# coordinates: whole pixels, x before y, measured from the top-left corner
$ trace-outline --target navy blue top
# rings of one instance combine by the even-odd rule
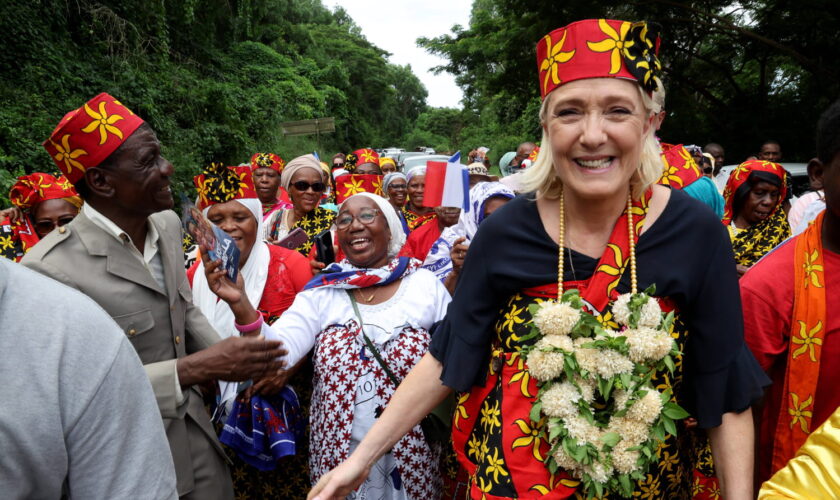
[[[743,338],[743,324],[737,271],[728,232],[707,206],[678,190],[673,190],[662,214],[639,238],[636,248],[639,290],[656,284],[656,296],[669,298],[675,305],[689,332],[684,354],[681,402],[697,419],[700,426],[706,428],[719,426],[723,413],[743,411],[759,398],[770,381],[747,348]],[[464,393],[484,381],[499,313],[511,296],[525,289],[557,282],[558,245],[547,234],[541,222],[533,194],[519,196],[498,210],[481,225],[469,248],[458,286],[445,318],[434,331],[429,352],[443,364],[442,383]],[[593,274],[598,260],[571,250],[571,264],[566,260],[564,281],[585,280]],[[628,266],[617,288],[619,294],[630,291],[630,271]]]

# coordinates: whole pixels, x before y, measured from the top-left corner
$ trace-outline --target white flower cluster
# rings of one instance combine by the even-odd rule
[[[564,302],[551,301],[542,302],[542,304],[533,318],[533,322],[544,336],[555,336],[568,335],[580,318],[581,311]]]
[[[584,345],[593,341],[593,339],[580,337],[574,341],[575,347],[574,354],[580,368],[593,374],[597,374],[604,378],[609,378],[619,374],[632,372],[634,365],[632,361],[627,357],[616,351],[611,349],[599,350],[601,349],[582,347]]]
[[[624,330],[598,329],[594,337],[579,337],[573,340],[569,335],[576,329],[584,312],[565,302],[548,301],[542,304],[532,320],[541,335],[527,356],[529,374],[543,384],[538,401],[541,405],[541,413],[549,417],[548,428],[549,434],[561,425],[564,433],[580,446],[592,445],[599,451],[599,457],[587,466],[577,461],[556,441],[551,443],[554,448],[553,457],[557,465],[579,478],[587,476],[593,481],[604,484],[616,473],[628,474],[638,471],[646,462],[638,450],[628,451],[651,440],[651,427],[661,415],[663,406],[661,394],[648,384],[642,388],[646,391],[640,398],[634,399],[635,390],[626,390],[620,385],[611,392],[616,412],[626,410],[622,417],[612,416],[606,424],[595,424],[583,416],[580,405],[585,403],[591,406],[599,393],[598,380],[634,373],[638,364],[657,363],[674,349],[674,341],[669,332],[661,330],[663,314],[657,300],[650,296],[641,304],[633,306],[639,317],[635,327],[630,328],[632,294],[622,294],[613,304],[612,311],[616,321]],[[596,341],[612,339],[626,337],[627,356],[614,347],[585,346]],[[571,381],[564,370],[566,356],[573,356],[581,372],[588,372],[586,379],[578,372]],[[615,437],[612,433],[619,435],[618,443],[612,448],[605,447],[605,442],[612,444]],[[584,328],[578,334],[592,330]]]
[[[628,353],[629,357],[634,363],[657,362],[670,353],[674,344],[674,340],[668,332],[647,327],[640,327],[636,329],[627,329],[623,333],[627,338],[629,349]]]
[[[570,418],[577,415],[579,411],[575,403],[581,399],[581,394],[574,385],[567,381],[554,384],[541,395],[542,408],[542,412],[550,417],[566,418]]]
[[[638,324],[639,327],[656,328],[661,324],[662,318],[662,312],[657,300],[653,297],[648,297],[641,309]],[[613,316],[619,325],[630,326],[630,318],[631,312],[629,306],[630,301],[633,295],[628,293],[619,296],[615,301],[612,307]]]

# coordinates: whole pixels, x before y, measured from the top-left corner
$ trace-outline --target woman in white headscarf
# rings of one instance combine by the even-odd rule
[[[309,261],[296,251],[265,243],[261,237],[263,228],[262,205],[255,192],[251,175],[239,175],[249,171],[249,167],[226,167],[215,164],[193,180],[197,187],[201,186],[198,206],[205,218],[232,237],[240,253],[238,265],[241,289],[247,299],[245,318],[238,317],[229,303],[218,299],[214,277],[215,264],[205,269],[205,262],[200,258],[187,272],[193,291],[193,303],[197,306],[222,338],[256,332],[262,325],[274,322],[292,305],[295,297],[311,277]],[[280,470],[275,473],[259,472],[239,459],[234,459],[234,488],[238,495],[268,498],[262,490],[262,485],[281,480],[294,482],[297,477],[297,493],[305,492],[305,454],[298,451],[295,456],[284,458]],[[291,400],[300,399],[300,406],[308,404],[311,387],[311,370],[302,369],[302,364],[284,374],[258,381],[251,392],[266,396],[276,395],[287,384],[296,394]],[[236,382],[219,381],[219,399],[215,413],[219,422],[226,422],[239,394],[240,384]],[[258,325],[252,322],[256,316]]]
[[[298,296],[290,309],[264,334],[282,340],[287,351],[286,364],[292,366],[313,350],[314,388],[311,410],[310,472],[313,483],[348,456],[372,426],[380,409],[386,405],[396,386],[427,350],[430,340],[429,328],[444,317],[450,296],[433,274],[420,268],[420,261],[397,255],[405,239],[396,211],[385,198],[361,192],[349,198],[341,206],[335,221],[339,245],[347,258],[329,266],[312,280]],[[439,495],[442,478],[438,458],[428,445],[420,428],[416,427],[374,466],[370,476],[349,498],[382,499],[435,498]],[[378,355],[387,366],[387,371],[377,359]]]

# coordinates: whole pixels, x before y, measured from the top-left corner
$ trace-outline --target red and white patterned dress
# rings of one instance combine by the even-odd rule
[[[317,288],[301,292],[290,309],[272,327],[289,351],[286,363],[293,364],[313,348],[314,386],[311,409],[310,472],[313,484],[323,475],[346,459],[387,404],[396,387],[365,346],[354,311],[345,290],[334,288]],[[420,269],[404,277],[397,292],[386,302],[371,306],[359,304],[365,331],[397,378],[402,380],[426,352],[430,341],[428,329],[445,315],[450,296],[431,272]],[[437,456],[430,450],[418,425],[399,441],[392,450],[375,465],[371,474],[360,488],[365,499],[394,498],[425,499],[438,498],[442,489],[442,477]]]

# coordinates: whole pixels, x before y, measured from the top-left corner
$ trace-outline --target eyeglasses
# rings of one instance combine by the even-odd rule
[[[56,220],[46,220],[36,221],[34,225],[37,232],[42,233],[49,233],[57,227],[63,226],[69,223],[74,219],[73,215],[68,217],[63,217]]]
[[[346,212],[338,216],[335,221],[336,228],[340,230],[345,230],[351,225],[354,219],[358,219],[363,225],[370,225],[376,218],[377,214],[381,213],[379,210],[370,208],[364,208],[359,211],[358,215],[354,216],[351,214]]]
[[[326,185],[322,182],[317,182],[311,184],[305,181],[298,181],[291,184],[295,189],[299,191],[304,192],[311,188],[315,192],[322,192],[326,190]]]
[[[333,163],[333,168],[343,168],[345,164],[346,163],[340,162],[336,163]]]

